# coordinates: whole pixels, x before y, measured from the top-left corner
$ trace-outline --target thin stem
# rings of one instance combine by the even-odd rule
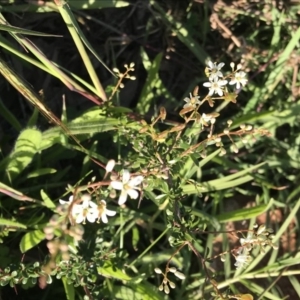
[[[166,228],[156,240],[151,243],[151,245],[150,245],[135,259],[127,266],[130,267],[138,260],[146,254],[160,239],[168,232],[169,228]]]

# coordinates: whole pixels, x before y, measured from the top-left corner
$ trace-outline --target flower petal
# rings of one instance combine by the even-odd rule
[[[98,207],[99,206],[92,201],[89,201],[89,204],[92,209],[97,209]]]
[[[112,188],[118,190],[122,190],[123,188],[123,183],[118,181],[112,181],[110,184]]]
[[[123,170],[122,180],[123,184],[129,183],[128,182],[130,178],[130,172],[126,169]]]
[[[68,201],[62,200],[64,199],[59,199],[59,203],[62,205],[68,204],[69,205],[72,203],[73,199],[73,195],[70,196]]]
[[[208,61],[208,63],[207,64],[210,69],[213,69],[215,66],[213,62],[212,61]]]
[[[92,223],[94,223],[97,218],[97,216],[93,215],[95,214],[89,213],[87,215],[87,220]]]
[[[226,64],[222,62],[217,65],[217,69],[219,70]]]
[[[133,177],[129,182],[128,185],[131,187],[137,186],[138,185],[143,181],[144,177],[140,175],[140,176]]]
[[[219,96],[222,96],[223,95],[223,91],[219,88],[215,90],[217,91],[215,92],[217,92]]]
[[[91,200],[91,196],[88,194],[84,194],[81,196],[81,200],[84,201],[90,201]]]
[[[126,191],[122,191],[118,201],[119,206],[120,205],[122,205],[126,202],[127,198],[127,192]]]
[[[82,204],[81,204],[84,209],[88,208],[89,206],[90,200],[86,198],[87,199],[83,199],[83,200]]]
[[[107,209],[106,208],[105,213],[107,216],[115,216],[116,215],[116,211],[111,210]]]
[[[127,192],[130,197],[130,198],[135,199],[137,199],[139,195],[139,193],[134,189],[131,189],[127,190]]]
[[[74,204],[72,208],[72,215],[78,214],[82,212],[84,208],[83,207],[82,205],[78,204]]]
[[[66,201],[62,199],[59,199],[59,203],[62,205],[64,205],[68,204],[69,206],[70,202],[68,201]]]
[[[102,222],[104,223],[108,223],[108,219],[105,213],[103,213],[101,217]]]
[[[85,221],[85,219],[83,215],[84,214],[79,214],[76,218],[76,223],[81,223]]]
[[[211,87],[212,86],[211,82],[206,82],[202,84],[204,85],[203,86],[207,87]]]

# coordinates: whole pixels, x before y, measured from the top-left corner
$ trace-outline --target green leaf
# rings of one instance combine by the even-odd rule
[[[0,25],[0,30],[16,33],[28,35],[40,36],[49,37],[63,37],[60,35],[56,35],[39,32],[30,30],[17,27],[9,25],[1,24]]]
[[[159,75],[159,70],[162,57],[163,53],[159,53],[155,58],[153,62],[151,63],[149,58],[144,50],[141,47],[141,55],[143,59],[143,63],[145,68],[148,72],[148,75],[139,99],[137,106],[137,111],[142,114],[146,114],[149,110],[154,97],[153,88],[154,90],[155,86],[160,79],[158,73]]]
[[[45,239],[45,235],[43,231],[39,230],[35,230],[25,234],[22,238],[20,242],[20,249],[22,253],[24,253],[38,244]]]
[[[62,277],[62,281],[64,286],[65,291],[67,300],[75,300],[75,290],[73,284],[68,284],[67,279],[66,277]]]
[[[146,81],[144,85],[141,93],[139,99],[136,109],[140,114],[144,114],[148,113],[151,105],[153,105],[153,99],[160,96],[164,98],[166,102],[171,102],[176,103],[176,99],[171,95],[163,83],[159,75],[159,71],[163,54],[162,52],[156,55],[155,59],[152,62],[143,48],[141,48],[141,55],[143,60],[143,64],[148,73]]]
[[[139,229],[138,231],[137,227],[133,227],[132,230],[132,243],[133,249],[137,250],[135,249],[137,249],[137,245],[139,241],[140,238],[139,233]]]
[[[268,210],[273,204],[273,200],[272,198],[268,204],[259,205],[254,207],[249,208],[245,208],[237,210],[231,212],[223,213],[220,215],[216,216],[217,220],[222,223],[225,223],[231,221],[240,221],[245,219],[249,219],[255,217]]]
[[[158,290],[158,287],[156,287],[146,282],[141,282],[135,285],[131,285],[130,287],[124,286],[114,286],[113,289],[114,298],[116,299],[129,300],[135,299],[152,300],[161,300],[165,299],[163,293]]]
[[[7,167],[7,172],[14,178],[20,174],[31,162],[34,156],[37,152],[40,146],[42,139],[42,135],[40,131],[36,129],[32,128],[30,129],[26,129],[22,131],[17,140],[13,151],[10,155],[10,160]]]
[[[113,278],[115,279],[128,281],[132,280],[132,278],[128,276],[125,272],[118,268],[112,265],[113,264],[109,261],[106,261],[103,266],[97,268],[98,274],[108,278]]]
[[[241,171],[234,174],[230,175],[217,179],[202,183],[196,183],[184,185],[182,187],[184,193],[187,194],[197,194],[206,192],[232,188],[252,180],[253,176],[247,174],[265,164],[265,162],[264,161],[263,163],[256,165]]]
[[[120,124],[120,119],[100,115],[100,111],[98,107],[87,110],[81,115],[77,118],[65,124],[70,134],[75,135],[81,135],[80,138],[82,140],[90,137],[95,134],[112,130],[116,130]],[[61,143],[61,136],[64,134],[59,126],[56,126],[42,133],[42,141],[40,147],[40,151],[48,148],[57,143]],[[128,126],[133,124],[137,124],[132,121]]]
[[[32,178],[39,177],[44,175],[56,173],[57,171],[56,169],[52,168],[42,168],[37,170],[36,170],[28,174],[26,178]]]
[[[17,119],[4,104],[1,99],[0,102],[0,113],[4,119],[9,122],[12,127],[18,131],[21,131],[22,127],[18,120]]]
[[[9,196],[14,199],[21,201],[38,202],[40,201],[38,201],[25,195],[14,189],[8,186],[1,182],[0,183],[0,192]]]
[[[54,203],[48,196],[44,191],[45,190],[41,190],[40,193],[46,207],[50,208],[49,209],[53,210],[57,207],[56,206]]]
[[[13,221],[1,218],[0,219],[0,225],[11,226],[15,227],[22,228],[26,229],[27,228],[26,225],[22,224],[18,222]]]

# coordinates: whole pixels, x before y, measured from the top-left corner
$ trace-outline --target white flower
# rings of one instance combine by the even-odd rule
[[[105,200],[101,200],[100,203],[97,208],[98,212],[98,223],[99,221],[100,217],[103,223],[108,223],[107,215],[108,216],[114,216],[116,215],[116,211],[113,211],[106,208],[106,202]]]
[[[94,223],[97,218],[98,212],[98,207],[95,203],[90,200],[91,199],[90,195],[86,194],[81,197],[82,204],[74,204],[72,210],[72,215],[74,218],[76,223],[81,223],[85,224],[86,220],[87,220],[92,223]]]
[[[113,188],[117,190],[121,190],[121,193],[119,199],[118,204],[121,205],[125,203],[127,199],[127,195],[128,195],[133,199],[137,199],[138,197],[137,186],[143,181],[144,177],[142,176],[137,176],[130,179],[130,175],[129,171],[125,169],[126,170],[123,170],[122,182],[120,181],[112,181],[110,184]]]
[[[246,238],[240,238],[240,242],[243,247],[245,244],[250,244],[254,242],[256,240],[254,239],[253,238],[253,234],[250,232],[248,233]]]
[[[247,79],[245,78],[246,74],[245,72],[241,71],[240,72],[236,72],[234,76],[229,83],[231,85],[232,85],[236,84],[236,88],[239,89],[243,86],[245,86],[247,83]]]
[[[246,238],[240,238],[240,241],[241,245],[245,247],[249,252],[252,249],[253,245],[253,243],[255,243],[257,239],[254,238],[252,233],[250,232],[249,231]]]
[[[207,95],[211,96],[215,93],[216,93],[220,96],[224,95],[223,94],[223,92],[222,87],[227,84],[228,81],[226,80],[219,80],[218,77],[214,77],[213,81],[207,82],[206,82],[202,85],[209,88],[209,94]]]
[[[183,107],[184,108],[193,107],[191,108],[196,108],[197,105],[201,104],[200,99],[199,101],[199,96],[192,96],[191,92],[189,97],[184,98],[184,101],[187,102]]]
[[[243,247],[241,247],[237,252],[238,255],[234,258],[236,258],[236,263],[233,265],[237,267],[237,269],[242,268],[247,266],[252,259],[247,248]]]
[[[208,68],[207,66],[209,76],[209,80],[211,81],[216,78],[217,80],[219,76],[220,77],[223,77],[223,75],[221,71],[220,72],[221,68],[226,64],[221,62],[217,65],[218,64],[211,62],[213,61],[209,61],[208,64]]]
[[[67,201],[60,199],[59,198],[59,202],[61,205],[65,205],[70,206],[72,203],[70,214],[71,212],[71,216],[74,218],[78,212],[79,211],[81,210],[81,205],[79,204],[72,204],[74,198],[72,194],[69,198],[69,200]]]

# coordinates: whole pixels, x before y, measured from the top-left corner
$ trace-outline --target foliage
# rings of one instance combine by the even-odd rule
[[[50,16],[46,31],[17,24],[13,13],[23,11],[25,6],[13,2],[1,7],[0,21],[2,53],[0,59],[0,72],[6,80],[1,86],[0,111],[3,132],[0,136],[1,157],[0,164],[1,233],[0,238],[0,280],[2,296],[8,298],[12,291],[25,295],[26,299],[41,299],[41,289],[47,289],[45,298],[88,299],[282,299],[290,293],[291,297],[300,297],[298,261],[300,253],[293,232],[298,231],[299,187],[296,183],[299,179],[299,75],[292,67],[299,57],[298,51],[300,30],[292,21],[299,13],[299,5],[283,7],[253,2],[253,7],[217,3],[191,1],[175,6],[167,2],[149,1],[149,5],[124,1],[56,1],[26,5],[26,11],[38,19]],[[48,100],[47,86],[39,93],[27,82],[28,78],[17,69],[18,64],[34,73],[42,69],[43,78],[55,78],[63,101],[61,118]],[[133,63],[132,50],[109,44],[109,54],[103,58],[93,36],[89,36],[89,26],[116,34],[137,45],[136,57]],[[82,58],[80,64],[74,64],[69,54],[57,61],[43,48],[41,41],[61,39],[61,35],[68,36],[68,50]],[[121,33],[127,21],[143,23],[144,32],[141,37]],[[110,15],[110,10],[124,18],[124,23],[112,20],[105,23],[96,18],[97,14]],[[70,89],[72,97],[85,103],[78,111],[68,100],[68,92],[62,88]],[[153,53],[154,41],[158,45],[160,33],[167,39],[167,45]],[[54,31],[51,21],[59,17],[60,26]],[[289,288],[281,284],[280,278],[288,278]],[[130,89],[136,82],[141,88],[136,88],[137,95]],[[241,28],[245,28],[243,45],[240,38]],[[19,93],[21,100],[11,91],[11,85]],[[285,246],[285,239],[292,241],[289,248]],[[187,66],[181,73],[179,65]],[[216,33],[208,27],[216,27]]]

